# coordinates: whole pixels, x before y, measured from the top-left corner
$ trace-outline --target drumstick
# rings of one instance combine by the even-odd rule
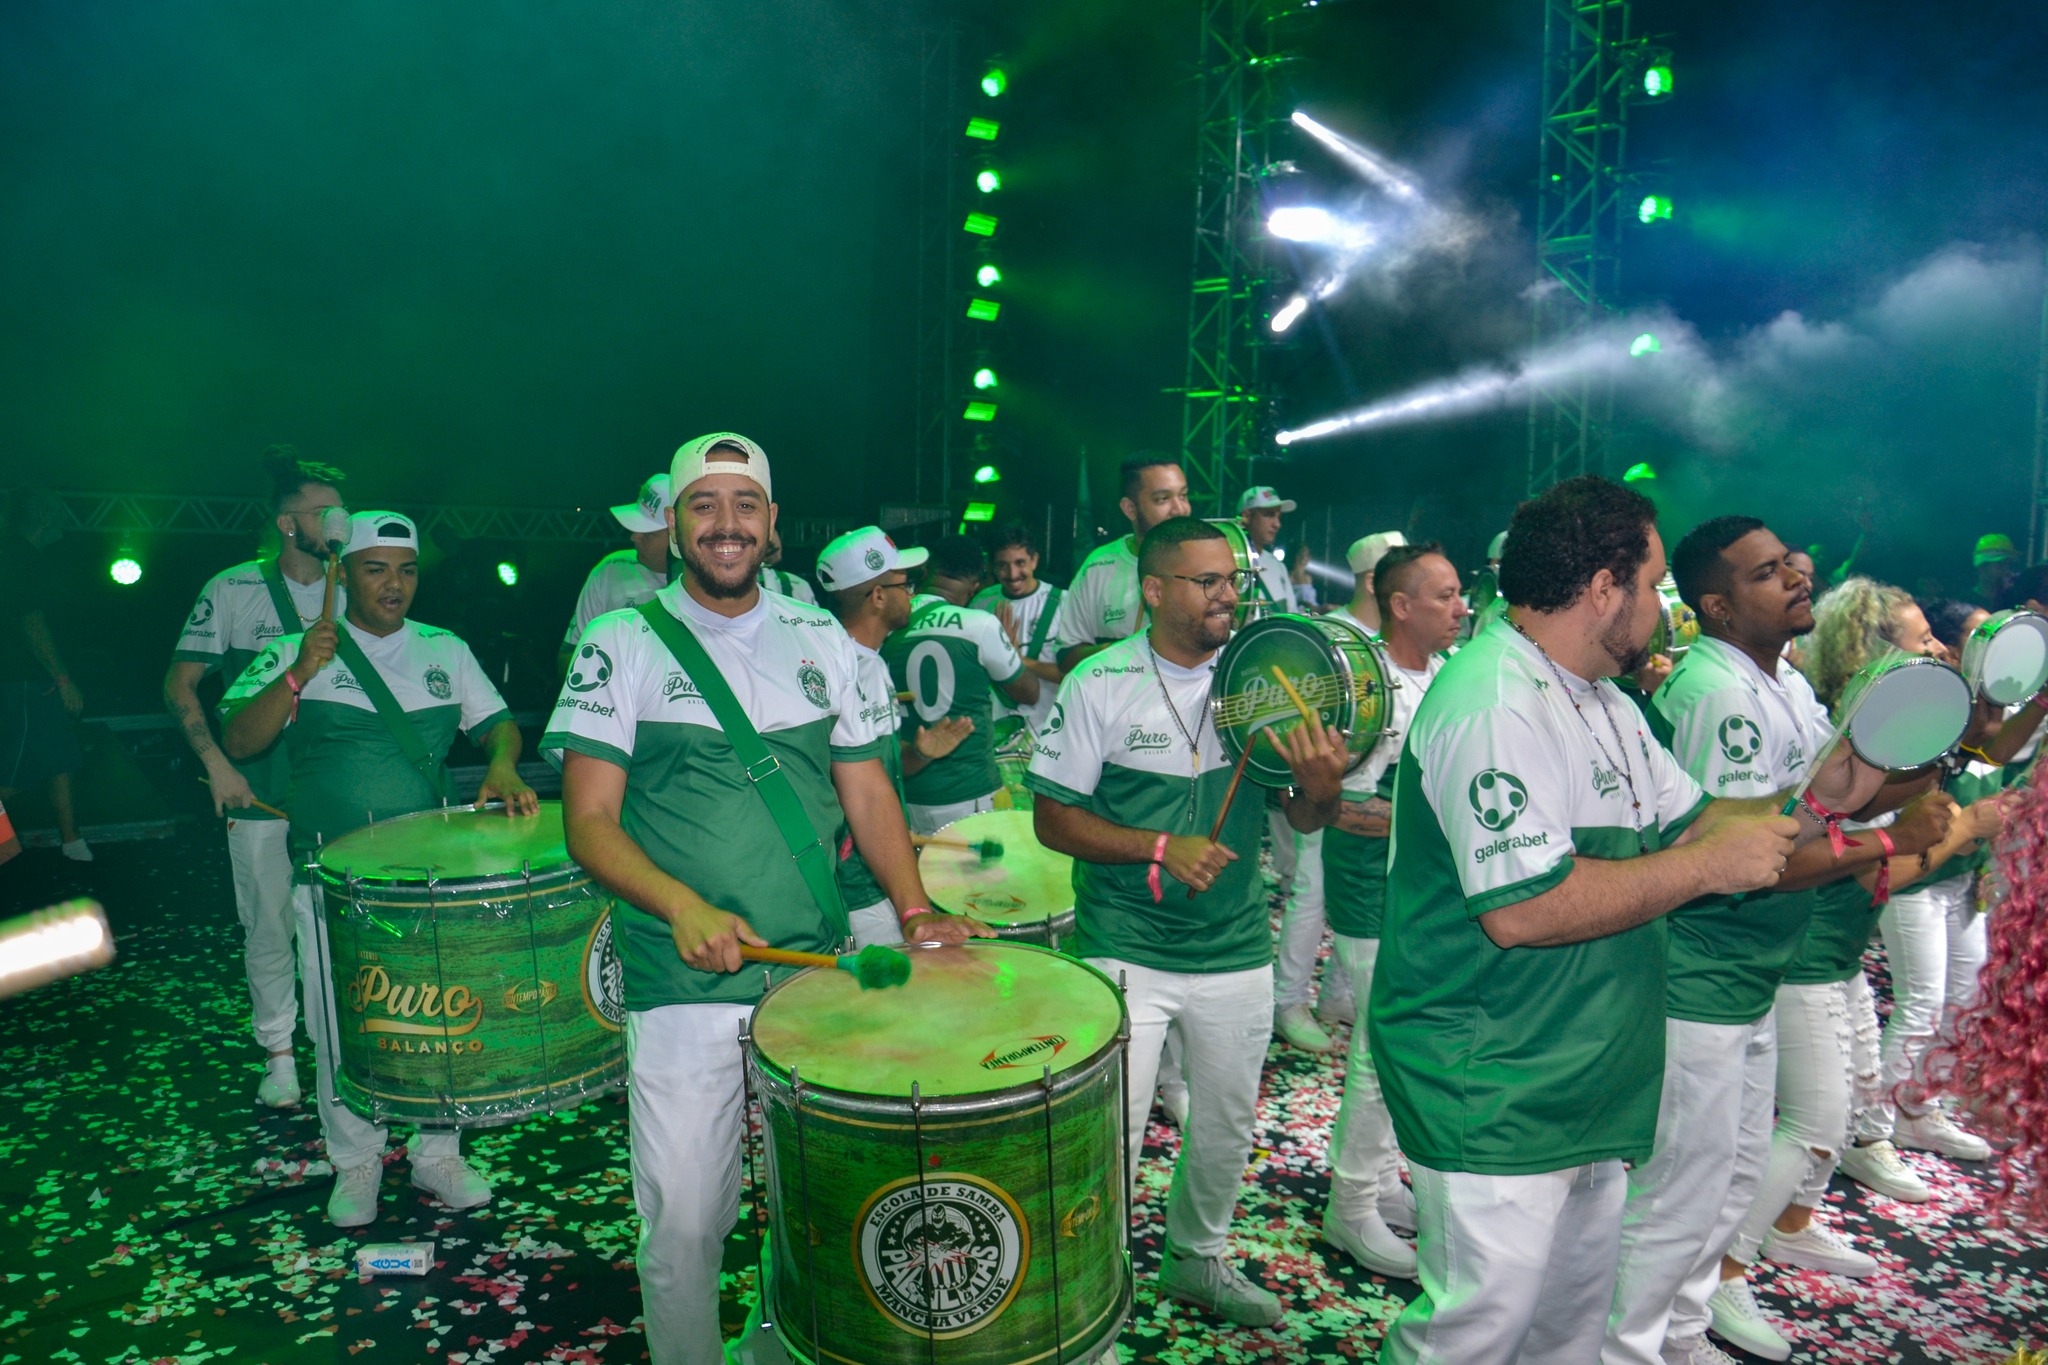
[[[1004,846],[996,840],[969,841],[932,836],[913,834],[911,838],[914,848],[935,847],[954,849],[975,853],[985,862],[1000,859],[1004,853]]]
[[[327,508],[321,516],[321,534],[329,549],[323,605],[320,619],[332,621],[338,573],[343,552],[349,538],[349,521],[347,513],[342,508]]]
[[[837,968],[852,974],[863,990],[901,985],[909,980],[911,960],[904,954],[874,943],[853,954],[838,956],[764,947],[742,943],[738,946],[743,960],[787,966]]]
[[[288,820],[289,816],[285,811],[252,797],[250,804],[256,808],[279,818]],[[204,785],[210,786],[210,779],[202,775],[196,779]]]
[[[1271,666],[1271,671],[1300,713],[1304,722],[1314,732],[1320,730],[1320,721],[1318,713],[1308,705],[1302,696],[1285,674],[1278,664]]]
[[[1246,743],[1234,767],[1231,780],[1227,788],[1224,800],[1214,823],[1209,839],[1212,844],[1219,840],[1236,793],[1242,780],[1252,745],[1256,740],[1258,734],[1265,734],[1271,741],[1271,730],[1262,730],[1254,733],[1251,742]],[[1192,899],[1196,894],[1196,889],[1190,885],[1187,890],[1187,898]]]

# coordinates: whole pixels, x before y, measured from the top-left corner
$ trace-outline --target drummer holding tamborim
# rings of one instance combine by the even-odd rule
[[[742,968],[741,944],[829,952],[848,938],[848,919],[833,876],[837,840],[844,827],[913,940],[959,942],[975,931],[971,921],[930,913],[882,745],[895,742],[890,716],[863,708],[851,641],[828,612],[758,588],[757,572],[776,523],[768,458],[754,441],[732,432],[694,438],[677,452],[670,474],[677,499],[668,512],[684,574],[641,607],[600,617],[586,630],[541,746],[563,769],[565,829],[571,856],[614,895],[626,1000],[632,1169],[641,1229],[638,1256],[650,1353],[662,1365],[720,1360],[718,1286],[723,1240],[737,1222],[744,1095],[739,1030],[764,990],[767,968]]]
[[[1075,857],[1076,955],[1124,983],[1131,1022],[1129,1158],[1134,1176],[1166,1030],[1173,1023],[1181,1032],[1191,1105],[1168,1211],[1159,1290],[1242,1324],[1269,1325],[1281,1317],[1280,1301],[1222,1259],[1251,1143],[1259,1078],[1271,1032],[1271,940],[1256,857],[1264,808],[1258,792],[1240,793],[1213,839],[1233,770],[1210,716],[1211,678],[1244,585],[1228,543],[1215,525],[1185,516],[1163,522],[1146,534],[1139,567],[1149,629],[1088,659],[1069,674],[1034,756],[1027,784],[1036,795],[1035,825],[1042,844]],[[1317,829],[1334,814],[1347,755],[1341,735],[1320,725],[1288,730],[1276,743],[1300,787],[1286,803],[1296,828]]]
[[[342,562],[348,604],[342,623],[322,618],[304,631],[277,639],[252,662],[223,698],[226,750],[237,759],[263,751],[283,733],[290,758],[291,843],[296,858],[367,823],[436,807],[446,799],[444,759],[459,727],[490,759],[478,800],[503,799],[508,813],[534,813],[538,800],[516,772],[521,737],[502,699],[464,642],[451,633],[407,620],[417,584],[417,532],[411,520],[391,511],[354,514]],[[315,1046],[319,1112],[327,1153],[336,1177],[327,1212],[337,1227],[364,1225],[375,1218],[386,1130],[340,1105],[336,1091],[338,1029],[331,980],[317,965],[330,960],[317,888],[303,883],[293,890],[306,1021]],[[413,1183],[457,1210],[488,1202],[492,1189],[460,1156],[458,1131],[421,1131],[411,1145]]]

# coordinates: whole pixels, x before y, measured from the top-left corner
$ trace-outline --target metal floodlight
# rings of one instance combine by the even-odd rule
[[[997,321],[1001,306],[998,301],[976,297],[970,301],[966,311],[967,318],[971,320],[989,322]]]
[[[966,406],[963,417],[966,421],[989,422],[994,420],[998,407],[993,403],[982,401],[971,401]]]
[[[985,264],[978,268],[975,276],[977,284],[985,288],[991,287],[1001,282],[1002,275],[998,267],[992,264]]]
[[[1672,93],[1673,85],[1672,69],[1669,64],[1659,63],[1650,66],[1644,71],[1643,86],[1645,95],[1653,100],[1667,97]]]
[[[978,117],[969,119],[964,135],[969,138],[988,141],[995,141],[999,135],[1000,125],[999,121]]]
[[[1629,356],[1638,357],[1661,352],[1661,343],[1654,334],[1646,332],[1634,339],[1629,348]]]
[[[986,485],[1000,482],[1002,477],[1000,470],[997,466],[991,464],[979,467],[973,474],[973,481],[977,484]]]
[[[1660,221],[1669,221],[1673,215],[1673,202],[1668,196],[1653,194],[1645,197],[1640,203],[1637,213],[1640,222],[1647,225]]]
[[[993,237],[999,221],[996,216],[977,212],[968,214],[963,225],[963,230],[968,233],[985,237]]]
[[[137,558],[124,554],[112,561],[109,567],[109,575],[113,582],[123,587],[132,586],[139,582],[142,576],[142,567]]]
[[[1007,74],[1001,67],[990,67],[980,80],[980,87],[986,96],[993,98],[1001,96],[1007,88]]]
[[[1288,300],[1272,317],[1269,322],[1270,331],[1276,335],[1284,335],[1304,314],[1310,302],[1306,294],[1297,293]]]
[[[990,390],[998,387],[998,377],[992,368],[984,367],[976,370],[972,380],[974,387],[979,390]]]
[[[994,193],[1001,188],[1001,180],[999,174],[993,169],[984,169],[977,174],[975,182],[977,189],[984,194]]]
[[[509,561],[499,561],[496,566],[496,573],[499,581],[508,588],[516,586],[519,580],[519,569],[515,562]]]

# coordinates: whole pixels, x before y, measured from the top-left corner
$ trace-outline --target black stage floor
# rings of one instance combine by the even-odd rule
[[[329,1182],[311,1109],[273,1113],[253,1103],[261,1062],[251,1041],[224,845],[211,829],[169,841],[101,846],[91,866],[33,850],[0,871],[0,913],[12,914],[79,893],[102,899],[117,930],[120,960],[100,973],[0,1004],[0,1251],[0,1364],[174,1362],[614,1362],[643,1360],[623,1103],[614,1096],[576,1111],[476,1134],[465,1145],[497,1183],[493,1204],[455,1215],[410,1188],[399,1160],[386,1178],[382,1217],[369,1228],[343,1233],[323,1217]],[[1940,1194],[1922,1208],[1877,1199],[1838,1179],[1825,1216],[1881,1257],[1881,1275],[1859,1283],[1806,1272],[1765,1273],[1759,1295],[1794,1324],[1799,1360],[1844,1362],[1997,1361],[2048,1338],[2048,1241],[1991,1231],[1979,1219],[1983,1173],[1917,1153],[1907,1157]],[[1238,1217],[1234,1248],[1291,1307],[1285,1323],[1269,1332],[1236,1330],[1151,1294],[1174,1132],[1155,1125],[1158,1156],[1143,1168],[1136,1235],[1140,1302],[1121,1344],[1127,1362],[1366,1360],[1412,1286],[1380,1281],[1316,1239],[1327,1182],[1323,1149],[1343,1064],[1276,1046],[1268,1068],[1258,1155]],[[432,1238],[438,1262],[426,1279],[357,1279],[351,1264],[358,1244]],[[751,1249],[743,1227],[729,1247],[725,1306],[735,1328],[751,1296]],[[313,1068],[302,1041],[299,1073],[310,1087]]]

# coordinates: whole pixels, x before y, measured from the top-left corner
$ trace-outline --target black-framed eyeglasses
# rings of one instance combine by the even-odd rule
[[[1213,602],[1222,600],[1221,590],[1227,583],[1239,597],[1250,591],[1257,579],[1255,571],[1246,569],[1227,574],[1212,574],[1197,576],[1174,574],[1170,577],[1195,584],[1201,589],[1207,599]]]
[[[907,593],[913,590],[914,580],[907,577],[905,579],[895,582],[881,582],[876,585],[879,590],[903,590]]]

